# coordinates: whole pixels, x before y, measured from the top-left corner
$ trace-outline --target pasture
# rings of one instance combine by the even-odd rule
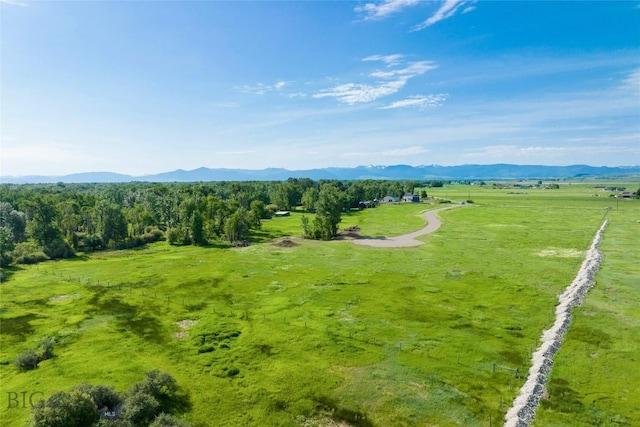
[[[538,412],[539,425],[640,425],[640,414],[634,400],[640,381],[637,366],[640,318],[637,249],[640,233],[640,200],[614,200],[591,184],[561,184],[558,190],[519,190],[461,185],[425,189],[430,196],[456,201],[474,200],[474,204],[441,213],[443,228],[422,238],[423,246],[395,249],[360,247],[347,240],[324,242],[281,238],[301,235],[300,214],[265,221],[249,247],[173,247],[162,241],[140,249],[96,253],[67,260],[10,269],[1,288],[0,370],[3,400],[0,404],[1,425],[22,426],[29,420],[30,408],[9,403],[7,392],[51,394],[83,382],[111,385],[125,391],[148,370],[157,368],[171,373],[189,393],[193,408],[185,418],[195,426],[324,426],[331,419],[361,426],[498,426],[523,382],[542,331],[552,322],[557,295],[571,282],[594,235],[606,216],[610,221],[601,249],[605,257],[596,285],[578,311],[552,371],[548,397]],[[340,227],[358,225],[365,236],[386,236],[410,232],[424,225],[419,213],[443,205],[433,204],[388,205],[344,215]],[[18,354],[48,337],[56,338],[55,356],[29,372],[20,372],[12,365]],[[638,183],[624,185],[636,191]]]

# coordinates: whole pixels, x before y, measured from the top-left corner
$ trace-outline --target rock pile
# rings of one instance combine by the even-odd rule
[[[551,328],[543,332],[541,339],[542,343],[532,357],[532,363],[527,380],[521,389],[512,406],[506,414],[504,427],[528,427],[534,419],[539,402],[545,391],[545,387],[553,362],[553,357],[560,347],[563,337],[570,325],[572,308],[581,304],[586,294],[594,284],[595,276],[599,268],[602,256],[598,248],[608,221],[605,221],[596,234],[584,261],[577,275],[573,281],[559,297],[559,304],[556,308],[555,322]]]

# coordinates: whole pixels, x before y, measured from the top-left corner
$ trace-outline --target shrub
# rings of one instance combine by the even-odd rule
[[[164,233],[160,230],[156,228],[157,229],[152,229],[141,236],[144,242],[145,243],[150,243],[162,240],[164,239]]]
[[[54,394],[46,401],[41,401],[33,407],[33,423],[34,427],[84,427],[94,425],[99,419],[99,414],[98,409],[89,395],[76,391],[72,391],[68,393],[62,392],[58,392]]]
[[[169,228],[167,231],[167,237],[169,244],[173,245],[177,244],[180,240],[180,234],[177,228]]]
[[[39,348],[41,352],[40,360],[47,360],[53,357],[53,350],[55,343],[55,338],[51,337],[46,337],[41,343],[39,347]]]
[[[313,228],[309,222],[309,221],[308,217],[304,216],[302,216],[301,221],[303,232],[303,238],[306,239],[313,239],[315,236]]]
[[[129,427],[144,426],[165,427],[191,427],[170,414],[180,413],[191,410],[191,406],[188,395],[182,394],[176,382],[170,374],[155,370],[147,373],[144,380],[134,385],[124,398],[111,387],[104,385],[78,384],[68,392],[57,392],[46,401],[42,400],[32,407],[33,427],[76,427],[84,426],[111,427]]]
[[[31,370],[36,368],[41,360],[39,355],[32,349],[29,349],[22,352],[17,358],[14,363],[17,368],[22,371],[26,371]]]
[[[206,353],[213,352],[215,349],[216,348],[212,345],[207,345],[202,347],[201,346],[198,350],[198,353]]]
[[[0,267],[4,268],[9,266],[10,265],[12,261],[12,257],[10,253],[5,252],[0,254]],[[3,280],[1,275],[0,277],[0,282]]]
[[[35,252],[37,253],[27,254],[17,257],[15,261],[18,264],[35,264],[51,259],[43,252]]]
[[[124,243],[124,247],[128,249],[143,246],[145,243],[142,237],[140,236],[130,236],[125,239]]]
[[[142,392],[151,395],[159,401],[164,403],[164,401],[169,400],[174,396],[178,389],[177,381],[168,373],[160,371],[156,369],[146,373],[146,378],[142,381],[134,385],[132,389],[132,393]]]
[[[77,391],[77,392],[89,395],[98,409],[113,409],[122,403],[122,399],[118,393],[110,386],[102,385],[81,384],[72,388],[71,391]]]
[[[103,243],[101,237],[95,234],[89,234],[81,232],[75,232],[72,239],[74,243],[74,247],[78,250],[83,251],[94,251],[101,248]]]
[[[174,416],[163,412],[158,415],[150,425],[150,427],[190,427],[190,425],[185,423]]]
[[[32,242],[23,242],[16,245],[13,251],[13,255],[14,259],[17,264],[35,264],[44,261],[51,259],[43,252],[43,249],[36,244]]]
[[[134,427],[131,423],[127,421],[122,418],[112,419],[104,418],[100,418],[100,419],[96,425],[95,423],[95,427]]]
[[[45,254],[52,259],[63,259],[70,258],[74,255],[74,251],[68,243],[60,239],[55,239],[45,245],[43,249]]]
[[[83,242],[88,249],[92,250],[96,250],[102,248],[104,244],[102,238],[98,235],[96,234],[86,235]]]
[[[232,378],[236,376],[240,373],[240,370],[237,368],[233,367],[233,368],[228,369],[226,373],[226,376]]]
[[[123,246],[125,248],[133,248],[142,246],[146,244],[155,242],[164,239],[164,233],[160,230],[156,228],[150,230],[144,234],[135,236],[130,236],[125,239]],[[171,229],[173,230],[172,234],[170,238],[170,243],[175,244],[180,241],[180,235],[181,235],[177,229]]]
[[[125,409],[122,415],[123,415],[124,420],[136,425],[147,425],[159,414],[160,404],[153,396],[142,391],[136,391],[129,395],[124,401]]]

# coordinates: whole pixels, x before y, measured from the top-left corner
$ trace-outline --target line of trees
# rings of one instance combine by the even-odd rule
[[[400,196],[430,182],[365,180],[348,182],[291,178],[287,181],[259,182],[225,182],[158,184],[139,182],[119,184],[66,184],[0,185],[0,262],[3,267],[13,263],[34,263],[49,259],[69,258],[77,252],[136,247],[162,239],[177,245],[205,245],[214,241],[238,242],[249,239],[251,231],[260,228],[262,220],[269,218],[278,210],[289,210],[298,206],[317,214],[313,222],[303,224],[303,233],[307,238],[327,239],[335,236],[341,213],[358,206],[360,201],[378,199],[387,195]]]

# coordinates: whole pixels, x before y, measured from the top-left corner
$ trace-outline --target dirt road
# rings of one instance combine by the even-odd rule
[[[463,205],[452,205],[447,207],[428,211],[423,214],[428,223],[424,228],[414,232],[394,237],[372,238],[365,238],[352,240],[354,244],[366,246],[388,248],[410,247],[422,245],[424,242],[417,240],[417,237],[434,232],[439,229],[442,224],[436,214],[442,211],[458,207]]]

